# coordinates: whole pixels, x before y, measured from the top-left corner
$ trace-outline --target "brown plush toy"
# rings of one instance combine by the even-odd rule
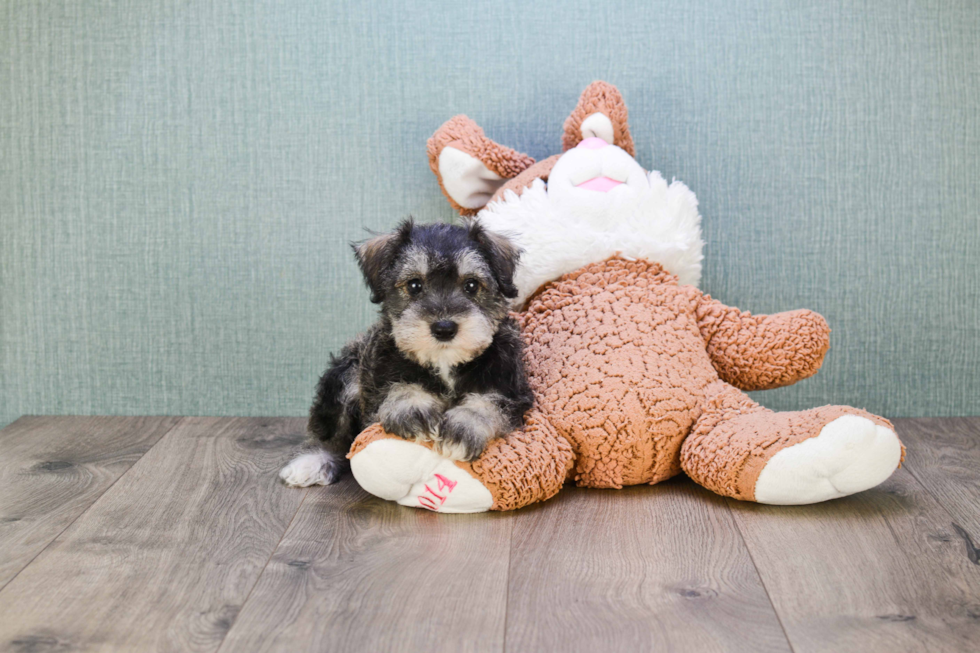
[[[889,421],[855,408],[833,405],[799,412],[775,413],[759,405],[742,392],[786,386],[816,373],[829,347],[829,329],[823,317],[807,309],[758,316],[724,305],[698,290],[702,245],[696,197],[682,182],[670,183],[637,165],[625,107],[616,87],[598,81],[588,87],[564,127],[564,153],[539,162],[488,140],[478,126],[463,115],[446,122],[428,142],[429,162],[452,206],[465,215],[475,215],[489,229],[509,235],[524,252],[515,280],[520,292],[516,305],[526,344],[526,364],[536,401],[522,429],[496,441],[472,464],[440,457],[428,444],[402,440],[372,425],[357,438],[349,455],[356,480],[369,492],[401,504],[445,512],[511,510],[554,496],[566,481],[597,489],[658,482],[684,472],[696,482],[721,495],[769,504],[808,504],[848,495],[881,484],[899,465],[905,452]]]

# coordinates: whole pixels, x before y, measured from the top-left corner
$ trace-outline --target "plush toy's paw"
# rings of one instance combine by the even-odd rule
[[[394,438],[383,438],[371,442],[351,456],[351,468],[355,478],[366,491],[380,498],[393,501],[405,506],[427,509],[444,513],[471,513],[488,511],[493,504],[493,498],[489,490],[479,481],[464,470],[426,446]]]
[[[781,450],[767,462],[758,477],[755,487],[755,500],[760,503],[782,505],[798,505],[815,503],[850,495],[873,487],[883,482],[897,469],[902,457],[902,446],[896,434],[890,429],[858,415],[844,415],[826,424],[818,435]]]
[[[280,470],[279,476],[286,485],[297,487],[307,487],[315,485],[330,485],[339,479],[343,466],[343,461],[325,451],[314,451],[301,454],[296,457]]]

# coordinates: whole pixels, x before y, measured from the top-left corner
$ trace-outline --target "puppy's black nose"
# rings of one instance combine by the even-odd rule
[[[431,324],[430,328],[432,333],[435,338],[440,341],[449,341],[453,339],[458,330],[458,326],[456,322],[448,320],[441,320]]]

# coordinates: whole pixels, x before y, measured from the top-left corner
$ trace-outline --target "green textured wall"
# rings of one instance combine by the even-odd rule
[[[197,2],[0,2],[0,425],[23,413],[303,414],[328,353],[369,323],[373,314],[344,243],[411,213],[424,221],[451,217],[424,159],[425,138],[447,117],[464,111],[483,125],[491,137],[541,158],[558,150],[562,121],[587,83],[600,77],[618,85],[627,100],[640,163],[686,181],[700,197],[707,251],[703,288],[726,302],[760,313],[807,306],[825,314],[834,329],[831,353],[819,377],[761,397],[776,409],[844,402],[892,415],[980,414],[980,220],[980,2],[700,1],[442,3],[212,0]]]

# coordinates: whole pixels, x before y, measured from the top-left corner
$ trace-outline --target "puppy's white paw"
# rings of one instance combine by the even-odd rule
[[[340,473],[340,463],[333,455],[325,451],[317,451],[299,455],[280,470],[279,476],[285,484],[294,487],[307,487],[315,485],[328,485],[337,481]]]

